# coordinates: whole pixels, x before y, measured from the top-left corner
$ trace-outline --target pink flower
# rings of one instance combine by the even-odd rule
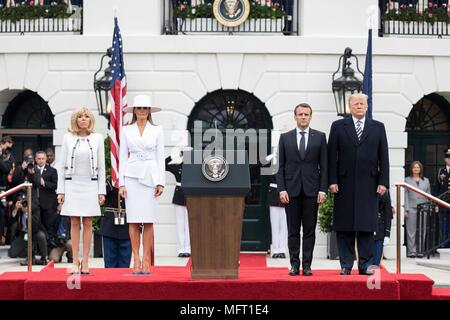
[[[181,12],[185,10],[185,5],[181,4],[179,5],[179,9]]]
[[[431,2],[429,2],[428,5],[429,8],[432,8],[433,7],[433,3]]]
[[[431,14],[430,12],[428,15],[429,18],[432,18],[433,16],[432,12]]]
[[[436,8],[438,7],[438,4],[436,3],[434,3],[433,7]]]
[[[403,4],[401,5],[400,6],[401,10],[402,9],[406,8],[406,6],[407,5]]]
[[[448,14],[448,18],[450,18],[450,11]]]

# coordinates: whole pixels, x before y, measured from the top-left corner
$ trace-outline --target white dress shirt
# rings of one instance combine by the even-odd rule
[[[357,121],[360,121],[361,123],[360,128],[361,126],[361,132],[363,132],[364,131],[365,117],[361,118],[363,119],[358,119],[353,116],[352,117],[354,123],[355,129],[356,131],[357,123],[356,125]]]
[[[309,128],[308,126],[305,130],[301,130],[301,129],[297,127],[297,148],[299,151],[300,147],[301,136],[300,132],[305,132],[304,137],[305,135],[305,150],[306,152],[307,148],[309,137]]]

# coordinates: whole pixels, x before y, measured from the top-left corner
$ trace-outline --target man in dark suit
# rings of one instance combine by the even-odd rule
[[[286,205],[286,210],[288,229],[288,243],[291,267],[289,274],[293,276],[299,275],[300,263],[299,255],[300,247],[300,230],[303,225],[303,275],[308,276],[312,275],[311,266],[315,241],[315,231],[317,220],[317,214],[318,204],[325,202],[327,187],[327,150],[325,134],[309,127],[312,116],[312,108],[305,102],[295,107],[294,112],[297,128],[281,135],[279,143],[279,169],[277,175],[277,186],[281,203]]]
[[[51,167],[47,162],[47,156],[45,151],[37,151],[35,157],[36,167],[36,171],[39,171],[40,175],[40,185],[38,193],[41,216],[42,222],[47,231],[48,236],[51,241],[55,240],[58,226],[59,218],[56,212],[57,202],[56,187],[57,189],[57,170]]]
[[[389,165],[388,146],[384,124],[367,118],[367,96],[360,94],[354,94],[349,97],[349,106],[352,116],[333,122],[330,132],[328,147],[329,183],[331,192],[335,193],[334,202],[333,227],[337,234],[338,248],[341,267],[341,275],[350,275],[355,257],[355,238],[357,239],[358,253],[358,265],[359,273],[363,275],[372,275],[372,271],[368,270],[373,256],[374,240],[374,233],[377,229],[378,194],[383,195],[389,185]]]
[[[437,197],[441,196],[447,192],[450,192],[450,149],[444,151],[444,156],[445,166],[439,169],[436,186],[435,187],[434,193]],[[441,233],[440,240],[444,248],[450,248],[450,239],[449,235],[450,223],[450,210],[444,207],[440,207],[439,216]],[[448,202],[449,195],[442,199]],[[435,209],[439,210],[439,208]]]

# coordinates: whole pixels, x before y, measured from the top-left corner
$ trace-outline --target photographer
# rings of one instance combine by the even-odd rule
[[[24,160],[21,166],[16,166],[13,176],[12,183],[13,187],[26,182],[32,183],[32,200],[33,222],[33,239],[38,231],[42,231],[45,236],[45,252],[39,245],[40,253],[44,260],[47,256],[47,231],[41,222],[40,208],[39,201],[39,189],[42,183],[41,178],[40,170],[36,170],[34,162],[32,150],[27,148],[24,152]]]
[[[66,252],[67,263],[73,263],[72,250],[72,246],[70,236],[70,219],[64,216],[59,216],[60,220],[60,224],[58,230],[57,237],[55,242],[49,245],[50,249],[49,260],[53,260],[56,263],[61,263],[64,252]]]
[[[23,258],[27,257],[28,231],[28,202],[26,198],[26,194],[21,192],[16,198],[11,215],[12,217],[12,230],[14,239],[8,252],[8,256],[12,258],[22,257]],[[39,221],[39,210],[32,205],[32,222],[33,228],[32,236],[33,246],[37,244],[41,257],[40,261],[36,261],[33,254],[33,264],[46,265],[47,263],[46,257],[48,253],[46,235]],[[28,265],[27,261],[21,263],[21,265]]]
[[[0,141],[0,191],[6,191],[8,183],[7,182],[7,176],[11,169],[14,162],[13,155],[12,157],[11,152],[13,145],[13,141],[10,136],[4,136]],[[3,198],[2,197],[0,205],[0,244],[5,244],[5,225],[7,214],[7,199]]]

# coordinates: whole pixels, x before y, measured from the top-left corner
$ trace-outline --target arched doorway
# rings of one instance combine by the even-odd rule
[[[193,134],[194,121],[202,121],[202,131],[216,127],[223,132],[227,129],[265,129],[269,132],[266,148],[266,152],[270,152],[270,131],[273,127],[272,123],[272,119],[265,105],[257,97],[252,94],[242,90],[218,90],[208,94],[195,105],[189,117],[188,124],[188,130]],[[260,175],[260,164],[250,165],[251,186],[251,190],[246,198],[241,245],[241,251],[267,251],[270,245],[270,231],[269,210],[266,203],[268,188],[268,177]],[[246,143],[247,151],[250,146]]]
[[[47,103],[37,93],[27,90],[20,93],[10,101],[4,114],[2,120],[2,127],[0,130],[1,136],[8,135],[12,136],[14,143],[13,154],[16,160],[21,160],[24,149],[30,147],[35,151],[42,150],[53,146],[53,130],[55,127],[54,117]]]
[[[424,166],[424,175],[429,178],[433,189],[436,182],[436,177],[439,167],[444,166],[443,157],[444,151],[450,147],[450,105],[449,101],[439,94],[434,93],[425,96],[414,105],[407,119],[406,130],[408,134],[408,147],[405,153],[405,175],[410,175],[409,168],[412,161],[419,160]]]

